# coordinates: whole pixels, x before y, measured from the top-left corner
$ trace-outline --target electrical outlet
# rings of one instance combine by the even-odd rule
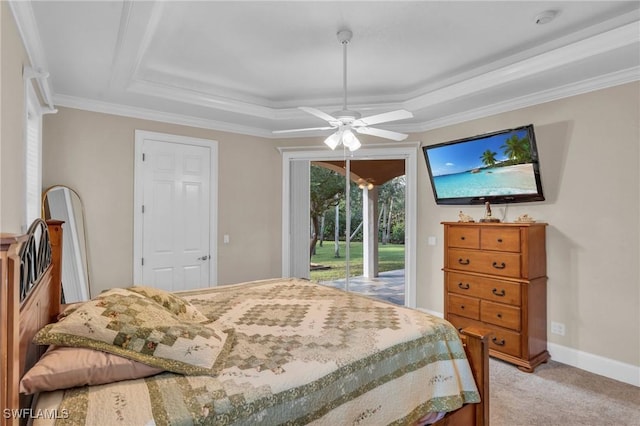
[[[563,336],[565,335],[565,324],[556,322],[551,322],[551,333]]]

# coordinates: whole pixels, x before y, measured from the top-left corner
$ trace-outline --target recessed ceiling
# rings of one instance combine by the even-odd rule
[[[85,1],[12,2],[12,8],[33,65],[49,73],[47,81],[53,104],[147,118],[274,138],[273,130],[319,126],[325,123],[296,108],[309,105],[329,113],[342,109],[343,83],[342,47],[335,36],[340,29],[349,28],[354,34],[348,49],[348,108],[370,115],[403,108],[412,112],[415,118],[380,126],[394,131],[415,132],[640,79],[640,1],[441,1],[286,1],[157,1]],[[544,25],[536,24],[536,17],[546,10],[557,11],[555,19]],[[308,136],[304,133],[287,136]]]

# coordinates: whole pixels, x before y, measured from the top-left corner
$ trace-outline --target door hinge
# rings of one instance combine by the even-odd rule
[[[143,267],[144,265],[144,258],[141,258],[141,263]]]
[[[142,205],[141,211],[144,215],[145,211],[145,207],[146,206]]]
[[[142,161],[144,162],[146,159],[146,154],[144,153],[142,153]]]

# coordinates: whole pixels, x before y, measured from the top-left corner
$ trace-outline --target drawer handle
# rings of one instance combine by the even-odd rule
[[[464,305],[460,305],[460,306],[461,309],[465,309],[465,306]]]
[[[458,261],[459,264],[464,265],[468,265],[470,264],[470,260],[468,259],[464,260],[466,259],[459,258]]]
[[[502,315],[503,314],[499,313],[497,314],[497,318],[502,319]]]
[[[495,288],[493,288],[492,293],[497,296],[502,297],[504,297],[506,294],[506,292],[503,288],[499,293],[498,290]]]
[[[502,238],[498,238],[497,241],[498,243],[502,243],[503,241],[503,239]]]
[[[464,290],[468,290],[470,288],[470,284],[469,283],[465,283],[459,282],[458,285],[459,288]]]
[[[459,237],[462,239],[460,240],[464,240],[467,238],[463,236]]]
[[[499,346],[504,346],[505,344],[505,340],[503,339],[499,340],[495,337],[493,337],[492,340],[493,343]]]
[[[506,266],[507,265],[503,262],[502,261],[499,265],[497,262],[493,262],[492,266],[497,269],[504,269]]]

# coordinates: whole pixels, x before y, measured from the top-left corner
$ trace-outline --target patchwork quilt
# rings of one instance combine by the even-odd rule
[[[178,293],[209,320],[225,328],[233,329],[234,341],[217,375],[185,375],[168,372],[146,378],[44,393],[39,396],[39,410],[58,413],[57,419],[37,419],[33,424],[81,425],[188,425],[321,424],[332,425],[413,424],[428,413],[453,411],[466,403],[479,402],[479,396],[462,344],[454,327],[444,320],[418,311],[297,279],[275,279]]]

